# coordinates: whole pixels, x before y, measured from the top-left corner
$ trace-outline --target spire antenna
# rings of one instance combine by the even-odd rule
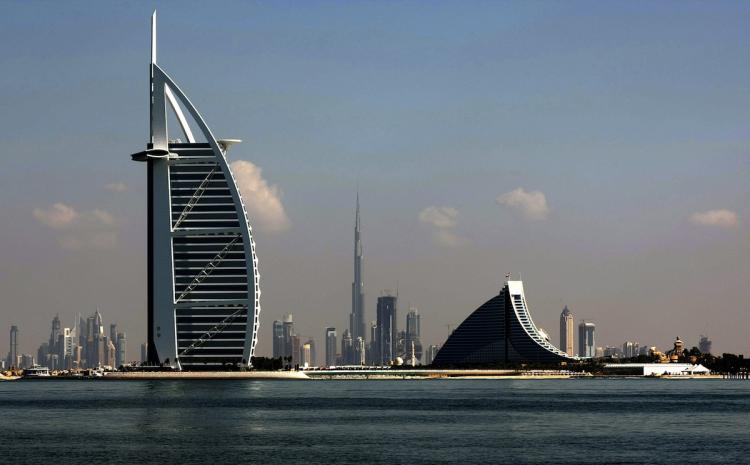
[[[151,20],[151,64],[156,64],[157,59],[156,58],[156,10],[154,10]]]

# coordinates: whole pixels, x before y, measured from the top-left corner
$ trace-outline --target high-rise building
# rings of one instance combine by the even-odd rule
[[[387,293],[378,298],[377,303],[377,321],[376,334],[378,355],[376,363],[380,365],[385,365],[394,360],[397,354],[398,335],[397,322],[397,297]]]
[[[352,310],[350,316],[350,331],[352,339],[359,337],[366,338],[365,330],[364,307],[364,287],[362,270],[363,258],[363,249],[361,241],[361,228],[360,217],[359,196],[357,193],[356,205],[354,235],[354,280],[352,284]]]
[[[127,362],[127,346],[126,333],[121,332],[117,334],[116,355],[115,359],[117,368],[126,364]]]
[[[52,319],[51,331],[48,343],[48,349],[50,354],[59,354],[58,340],[61,333],[61,323],[58,314]],[[43,361],[39,363],[44,363]]]
[[[272,353],[273,358],[283,357],[284,341],[284,329],[282,321],[276,319],[273,323],[272,346]]]
[[[19,362],[18,345],[18,327],[14,325],[10,329],[10,346],[8,358],[8,368],[14,368],[12,367],[19,368],[20,366]]]
[[[596,346],[595,343],[595,325],[594,323],[582,321],[579,325],[578,337],[579,343],[579,350],[578,356],[586,358],[590,358],[595,357]]]
[[[291,353],[292,361],[291,363],[294,367],[302,364],[300,355],[301,353],[301,339],[299,335],[295,334],[291,336]]]
[[[434,359],[432,364],[439,366],[469,364],[493,364],[527,362],[554,363],[568,361],[572,358],[550,343],[548,339],[534,324],[525,297],[523,282],[508,280],[499,294],[486,302],[465,319],[457,329],[453,331]]]
[[[102,365],[117,368],[116,357],[117,352],[116,347],[112,341],[107,335],[102,339],[103,343],[103,351],[104,353]]]
[[[439,346],[435,345],[429,345],[426,352],[425,357],[425,364],[428,365],[432,364],[439,351]]]
[[[64,328],[63,332],[62,355],[62,361],[61,362],[65,369],[72,369],[72,360],[74,348],[78,345],[77,337],[75,332],[75,328]]]
[[[411,307],[406,317],[406,327],[404,341],[404,359],[414,356],[417,363],[421,363],[423,352],[423,347],[421,341],[421,316],[418,312],[417,308]]]
[[[110,340],[116,348],[118,337],[117,328],[117,324],[110,324],[110,328],[109,335]]]
[[[632,358],[638,355],[639,344],[637,342],[629,341],[624,341],[622,348],[622,358]]]
[[[177,369],[216,369],[230,365],[249,367],[255,350],[260,313],[258,262],[253,235],[238,186],[228,165],[226,154],[230,146],[241,141],[234,139],[215,139],[205,122],[186,95],[156,62],[156,17],[154,13],[152,25],[149,96],[150,110],[150,136],[145,150],[132,155],[132,160],[146,163],[148,212],[147,221],[148,259],[147,264],[148,359],[151,364],[170,366]],[[178,124],[167,126],[172,114]],[[186,143],[176,138],[184,136]],[[198,130],[195,136],[192,127]]]
[[[142,343],[140,347],[140,360],[142,364],[148,362],[148,344],[146,343]]]
[[[20,358],[20,368],[25,369],[33,367],[36,363],[34,356],[30,354],[22,354]]]
[[[708,338],[708,337],[704,335],[700,335],[699,343],[698,347],[701,353],[706,354],[712,353],[711,352],[712,341]]]
[[[325,332],[326,350],[326,358],[325,365],[328,367],[333,366],[337,364],[336,357],[337,359],[337,335],[335,327],[328,327]]]
[[[341,357],[343,365],[350,365],[354,364],[354,351],[353,340],[350,332],[348,329],[343,332],[341,343]]]
[[[370,321],[370,340],[369,344],[366,344],[366,363],[370,365],[377,365],[379,361],[379,352],[377,342],[377,325],[376,321]]]
[[[314,339],[310,339],[301,346],[300,365],[307,367],[312,367],[317,366],[316,354],[315,347]]]
[[[293,355],[294,350],[292,342],[292,337],[295,335],[294,331],[293,314],[286,314],[284,318],[282,326],[283,332],[283,357],[289,357]]]
[[[563,310],[560,316],[560,339],[559,343],[560,349],[570,356],[575,356],[574,347],[574,319],[572,313],[566,305]]]
[[[359,337],[352,341],[353,347],[352,346],[353,356],[353,364],[362,366],[366,364],[366,347],[364,339],[365,338]]]
[[[38,364],[43,365],[49,366],[48,363],[49,354],[50,354],[49,348],[49,344],[46,342],[40,345],[37,352],[37,356],[36,361],[37,359]]]

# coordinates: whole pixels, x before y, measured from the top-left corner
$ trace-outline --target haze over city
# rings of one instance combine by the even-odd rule
[[[440,344],[471,311],[501,289],[506,272],[522,277],[536,324],[554,335],[563,305],[568,305],[577,319],[596,321],[598,346],[631,340],[666,348],[678,334],[691,347],[702,333],[712,338],[715,352],[750,353],[746,330],[750,321],[750,236],[749,232],[750,110],[747,5],[686,3],[677,11],[668,4],[514,4],[440,5],[427,10],[418,4],[231,4],[225,8],[155,2],[161,16],[160,56],[219,136],[244,139],[228,153],[255,232],[263,293],[258,355],[271,354],[271,321],[293,312],[297,332],[321,343],[325,327],[347,328],[351,305],[352,253],[355,195],[361,200],[366,321],[374,319],[375,301],[383,289],[399,290],[400,316],[412,305],[420,310],[424,344]],[[128,156],[142,149],[147,136],[148,22],[143,5],[38,4],[14,8],[0,18],[0,90],[3,155],[0,251],[0,314],[4,326],[20,326],[20,350],[31,353],[49,335],[49,322],[57,312],[68,327],[77,312],[91,314],[98,304],[105,319],[127,332],[131,359],[146,339],[146,175]],[[7,330],[0,331],[0,347],[7,347]]]

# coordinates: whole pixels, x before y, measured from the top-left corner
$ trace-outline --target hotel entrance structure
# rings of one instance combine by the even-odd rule
[[[152,33],[150,75],[150,138],[146,150],[132,155],[132,159],[147,164],[148,186],[148,364],[191,370],[211,370],[248,367],[254,352],[258,332],[260,304],[258,265],[252,232],[241,196],[226,159],[227,150],[240,140],[216,139],[188,97],[156,62],[156,12],[152,17]],[[169,133],[168,122],[170,109],[179,126],[179,134]],[[185,112],[192,118],[192,129]]]
[[[434,359],[432,366],[469,365],[484,365],[527,362],[548,363],[558,363],[575,359],[551,344],[547,336],[537,328],[532,319],[527,305],[522,281],[507,281],[500,293],[485,303],[466,318],[463,322],[449,337]]]

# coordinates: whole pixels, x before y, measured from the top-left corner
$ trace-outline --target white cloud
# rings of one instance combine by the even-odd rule
[[[724,209],[716,209],[714,210],[710,210],[703,212],[696,212],[690,216],[690,221],[695,224],[699,225],[728,228],[736,226],[738,223],[738,218],[736,213],[730,210]]]
[[[128,187],[125,183],[121,182],[113,182],[105,185],[105,188],[110,191],[118,193],[125,192],[128,188]]]
[[[271,232],[283,231],[289,228],[290,223],[281,200],[281,190],[275,185],[269,185],[262,175],[262,169],[248,161],[237,160],[231,163],[231,168],[242,196],[252,224],[257,225],[259,229]]]
[[[439,207],[431,206],[426,208],[419,213],[419,220],[424,223],[433,225],[438,228],[452,228],[456,226],[457,222],[456,220],[458,212],[455,208],[449,207]]]
[[[537,191],[526,191],[522,188],[518,188],[514,190],[503,194],[496,198],[496,203],[514,209],[519,210],[528,220],[542,220],[546,219],[550,211],[544,193]]]
[[[46,209],[33,209],[33,215],[39,222],[53,230],[57,231],[59,244],[65,249],[78,250],[86,248],[101,249],[109,249],[116,245],[118,237],[115,218],[109,212],[99,209],[89,211],[79,212],[73,207],[62,203],[56,203]]]
[[[41,209],[37,208],[33,210],[33,216],[43,224],[53,229],[62,229],[67,227],[73,223],[79,215],[74,208],[62,203],[56,203],[47,209]]]
[[[458,210],[451,207],[439,207],[431,206],[422,210],[418,216],[420,222],[429,225],[432,229],[432,237],[434,242],[438,245],[448,247],[455,247],[466,243],[466,239],[456,234],[453,230],[457,225]]]

